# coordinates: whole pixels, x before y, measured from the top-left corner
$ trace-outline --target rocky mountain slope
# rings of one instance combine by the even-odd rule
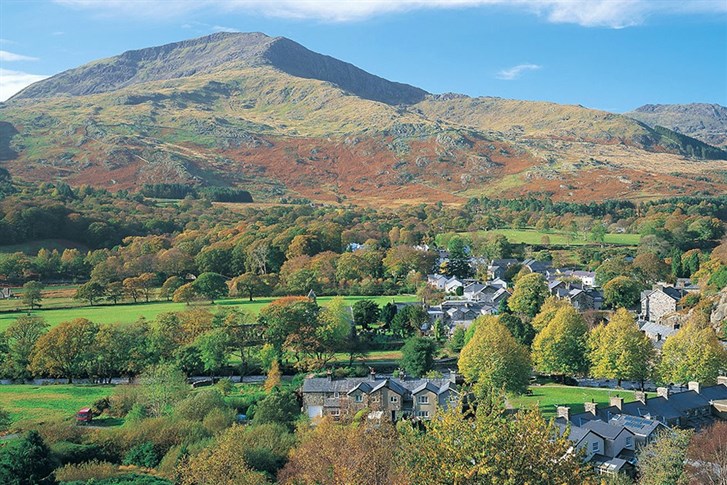
[[[697,139],[714,146],[721,147],[727,147],[727,108],[718,104],[694,103],[690,104],[678,104],[666,105],[650,104],[642,106],[631,112],[624,114],[652,126],[662,126],[674,131]]]
[[[656,129],[624,116],[574,106],[458,95],[432,95],[409,85],[391,82],[363,71],[350,64],[315,53],[287,39],[255,34],[221,34],[130,52],[67,71],[28,87],[0,107],[0,164],[21,180],[61,180],[117,188],[133,188],[148,182],[178,182],[205,185],[233,185],[250,190],[257,199],[277,200],[282,196],[380,205],[431,201],[460,202],[473,195],[516,196],[528,192],[548,192],[563,200],[596,200],[619,197],[644,198],[667,195],[723,193],[726,189],[727,153],[663,128]]]

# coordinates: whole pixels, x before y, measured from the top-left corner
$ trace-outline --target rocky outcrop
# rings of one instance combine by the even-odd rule
[[[722,327],[724,321],[727,320],[727,288],[724,288],[715,298],[715,304],[712,310],[710,318],[710,322],[714,328],[718,331],[720,331]]]

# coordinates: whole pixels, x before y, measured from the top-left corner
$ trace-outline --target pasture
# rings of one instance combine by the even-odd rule
[[[581,234],[575,237],[566,232],[553,230],[545,231],[533,229],[495,229],[487,231],[477,231],[478,235],[483,236],[487,234],[500,234],[504,236],[512,243],[518,244],[521,243],[529,245],[543,245],[543,240],[546,236],[549,241],[545,246],[580,246],[599,243],[583,238]],[[629,246],[638,246],[641,236],[638,234],[610,233],[605,235],[604,244],[610,245]],[[466,235],[469,233],[460,233]]]
[[[83,407],[91,406],[96,401],[112,393],[113,386],[91,385],[79,385],[56,384],[52,385],[0,385],[0,407],[9,412],[14,426],[18,423],[39,423],[74,418],[76,412]]]
[[[252,303],[245,298],[232,298],[219,300],[212,304],[208,302],[195,302],[188,306],[184,303],[178,303],[163,301],[153,301],[149,303],[131,303],[107,304],[92,306],[81,306],[79,302],[75,302],[76,306],[65,308],[53,308],[57,303],[51,298],[42,301],[44,309],[28,312],[19,300],[4,303],[14,305],[19,311],[7,311],[0,314],[0,331],[3,331],[20,316],[29,314],[42,317],[52,326],[56,326],[61,322],[77,318],[84,318],[100,324],[119,322],[133,322],[142,317],[152,321],[159,313],[183,311],[190,308],[203,308],[213,312],[220,310],[233,308],[257,316],[260,310],[276,299],[272,297],[256,298]],[[381,305],[391,302],[412,302],[418,299],[413,295],[401,295],[399,296],[345,296],[344,300],[352,305],[358,300],[370,299]],[[334,297],[322,296],[317,299],[320,306],[326,306]],[[62,299],[63,303],[72,304],[66,299]],[[14,308],[5,306],[5,311]]]

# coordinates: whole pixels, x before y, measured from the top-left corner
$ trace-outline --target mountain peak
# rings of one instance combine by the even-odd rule
[[[117,56],[93,62],[61,73],[29,86],[11,98],[12,101],[63,96],[81,96],[113,91],[144,82],[175,79],[210,73],[225,68],[257,67],[267,65],[294,76],[329,82],[359,97],[389,104],[412,104],[422,100],[428,94],[423,90],[404,84],[389,81],[366,72],[348,63],[309,50],[292,40],[282,37],[271,37],[263,33],[235,33],[221,32],[202,37],[143,49],[127,51]]]

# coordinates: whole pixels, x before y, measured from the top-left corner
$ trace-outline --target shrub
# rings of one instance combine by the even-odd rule
[[[76,481],[83,482],[101,480],[118,475],[119,471],[117,466],[107,462],[93,460],[84,463],[76,464],[68,464],[56,470],[55,475],[56,480],[60,482],[69,482]]]
[[[174,414],[178,417],[193,421],[201,421],[213,410],[226,408],[227,406],[221,393],[215,389],[209,389],[193,394],[181,401],[175,407]]]
[[[110,398],[108,396],[95,401],[91,408],[94,416],[98,416],[110,408]]]
[[[115,388],[112,395],[109,398],[109,413],[113,416],[122,417],[126,415],[139,400],[139,389],[137,385],[120,385]]]
[[[147,417],[147,413],[146,409],[142,404],[136,403],[131,408],[126,415],[126,423],[137,423]]]
[[[235,421],[236,414],[233,410],[225,408],[214,408],[204,417],[203,424],[204,428],[211,434],[216,434],[230,427]]]
[[[124,465],[134,465],[149,468],[155,468],[159,463],[160,459],[154,447],[154,444],[150,442],[145,442],[130,449],[124,457],[123,462]]]
[[[54,444],[50,447],[53,458],[58,463],[63,465],[68,464],[78,464],[92,460],[99,461],[110,461],[114,458],[106,453],[100,446],[93,444],[80,444],[63,441]]]
[[[68,420],[59,420],[49,422],[38,428],[38,432],[48,445],[60,442],[67,442],[80,443],[82,440],[84,432],[82,428],[76,425],[75,422]]]

